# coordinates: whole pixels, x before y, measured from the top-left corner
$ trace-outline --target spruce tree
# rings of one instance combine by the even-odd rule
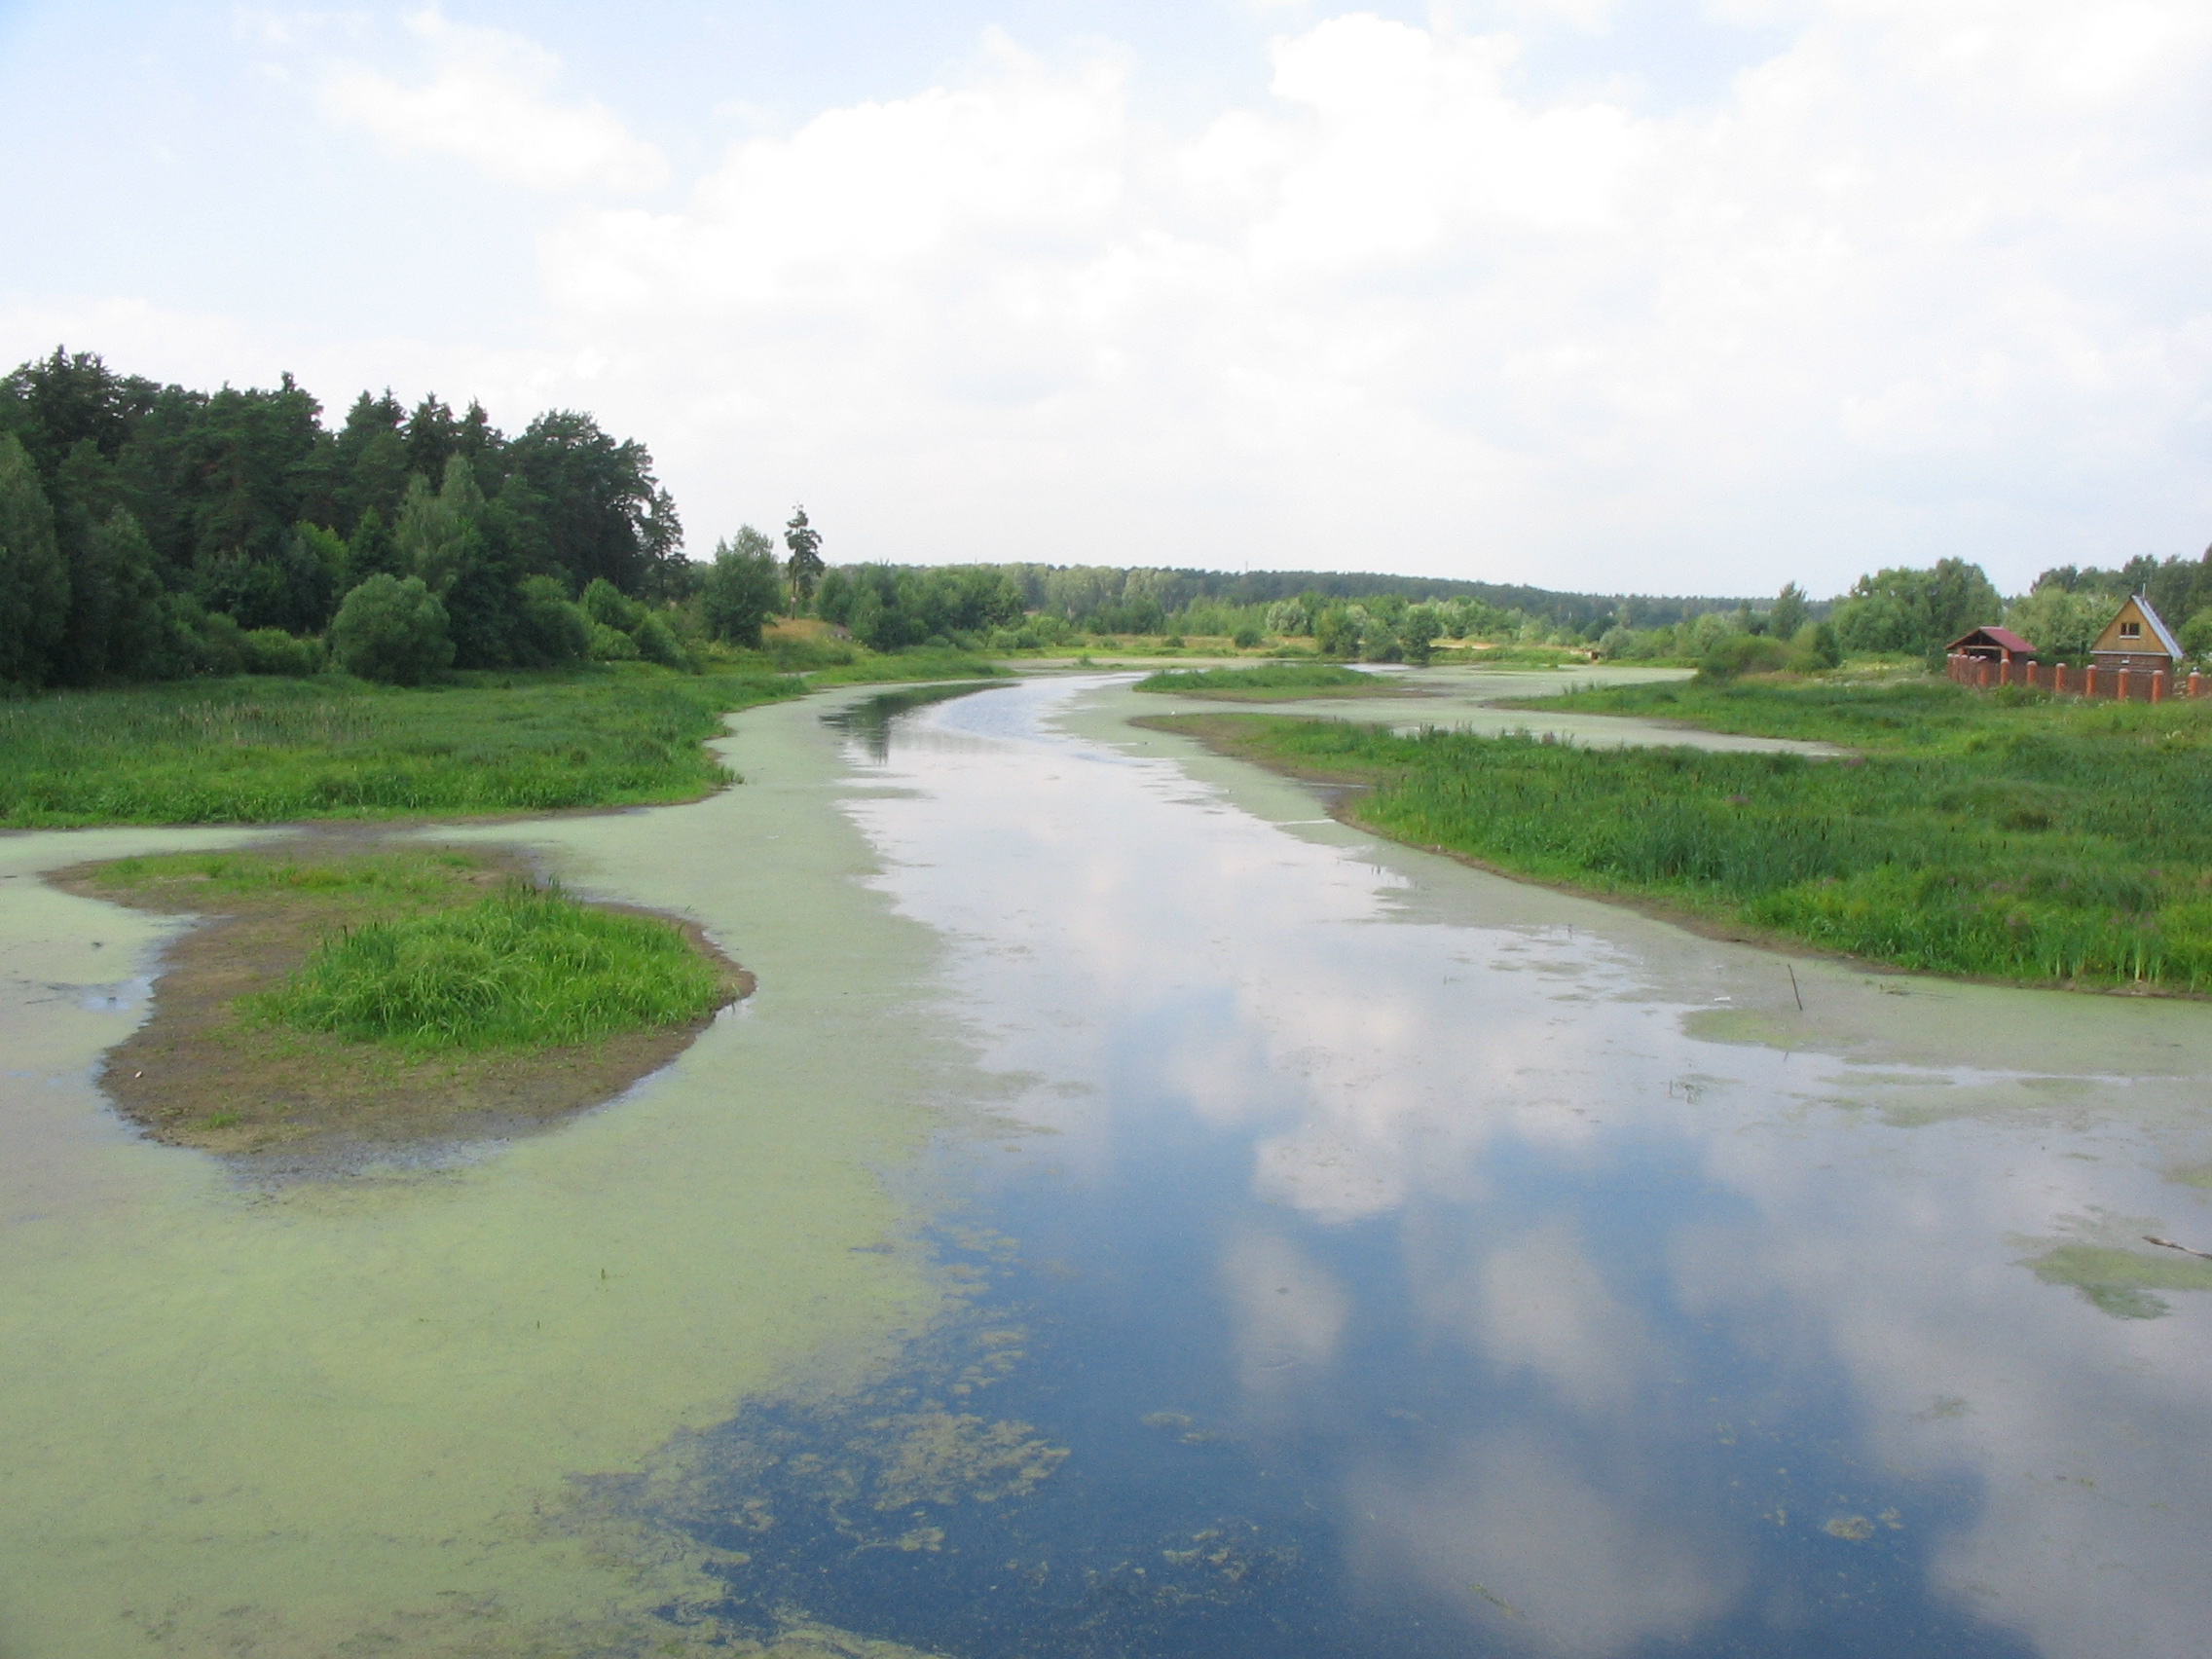
[[[0,682],[35,686],[47,682],[64,640],[69,605],[68,576],[57,545],[53,512],[28,453],[13,433],[0,437]]]

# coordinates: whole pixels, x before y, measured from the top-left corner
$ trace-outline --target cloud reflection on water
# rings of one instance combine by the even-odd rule
[[[2200,1542],[2212,1518],[2212,1475],[2175,1449],[2198,1444],[2212,1400],[2212,1311],[2199,1299],[2160,1320],[2121,1324],[2021,1271],[2016,1238],[2157,1184],[2124,1123],[2084,1152],[2085,1126],[1997,1113],[1903,1130],[1840,1102],[1939,1093],[1951,1074],[1916,1061],[1701,1040],[1684,1016],[1729,1005],[1749,952],[1660,933],[1631,916],[1593,928],[1588,907],[1431,865],[1419,876],[1476,918],[1440,923],[1408,903],[1407,860],[1386,868],[1237,808],[1165,761],[1092,756],[1036,724],[1068,690],[1027,687],[939,711],[909,735],[959,787],[856,809],[898,863],[884,883],[907,911],[965,940],[955,974],[994,1066],[1080,1088],[1032,1091],[1022,1112],[1051,1129],[1051,1160],[1079,1188],[1143,1162],[1165,1123],[1247,1148],[1248,1189],[1218,1252],[1226,1339],[1254,1433],[1343,1439],[1345,1565],[1366,1595],[1435,1597],[1503,1640],[1599,1656],[1726,1628],[1774,1641],[1852,1615],[1781,1585],[1758,1562],[1766,1548],[1864,1589],[1896,1561],[2002,1651],[2010,1630],[2051,1659],[2194,1654],[2211,1606]],[[1368,1358],[1377,1291],[1331,1267],[1336,1238],[1382,1236],[1417,1348],[1452,1348],[1488,1380],[1458,1414],[1431,1412],[1413,1455],[1369,1447],[1340,1417]],[[1957,1032],[1959,1085],[1986,1100],[2002,1095],[2005,1032]],[[2198,1020],[2192,1053],[2160,1063],[2188,1088],[2212,1071],[2212,1020]],[[1859,1514],[1885,1482],[1931,1495],[1891,1522]],[[1819,1486],[1787,1448],[1809,1435],[1827,1451]],[[2013,1021],[2034,1021],[2033,993],[2010,993]],[[974,881],[979,838],[991,880]]]

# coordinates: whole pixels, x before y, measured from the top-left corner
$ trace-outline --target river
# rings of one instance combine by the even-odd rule
[[[1104,676],[1031,682],[933,703],[860,691],[746,713],[723,749],[747,782],[698,804],[470,831],[530,846],[576,887],[693,915],[760,978],[758,994],[631,1096],[550,1134],[331,1180],[271,1183],[129,1134],[89,1082],[95,1055],[140,1016],[163,923],[39,887],[36,870],[106,853],[240,839],[240,831],[110,831],[0,839],[0,1655],[711,1652],[1026,1655],[2196,1655],[2208,1621],[2212,1297],[2146,1233],[2212,1249],[2212,1006],[1964,985],[1754,950],[1381,843],[1326,818],[1314,793],[1125,723],[1163,705]]]

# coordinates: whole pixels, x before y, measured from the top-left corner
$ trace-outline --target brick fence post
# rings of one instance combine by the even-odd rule
[[[2165,671],[2154,671],[2151,682],[2150,701],[2156,704],[2163,701],[2167,684],[2167,675]]]
[[[2202,695],[2202,676],[2200,672],[2192,671],[2188,678],[2186,694],[2190,698],[2194,699]]]
[[[2097,671],[2093,662],[2083,670],[2083,695],[2093,698],[2096,694],[2096,684]]]

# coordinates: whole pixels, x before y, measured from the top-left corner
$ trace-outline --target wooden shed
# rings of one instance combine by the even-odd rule
[[[2091,665],[2100,670],[2163,671],[2170,672],[2177,668],[2184,654],[2173,635],[2144,595],[2129,597],[2091,646]]]
[[[1998,662],[2029,661],[2035,656],[2035,647],[2015,633],[2001,627],[1980,627],[1972,630],[1954,641],[1946,647],[1946,654]]]

